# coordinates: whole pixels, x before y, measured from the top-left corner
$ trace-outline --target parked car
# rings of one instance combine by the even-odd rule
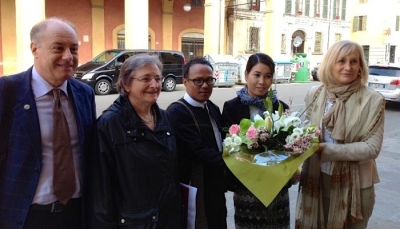
[[[123,61],[133,55],[136,55],[142,53],[147,53],[151,55],[155,55],[159,57],[163,65],[163,70],[162,74],[163,76],[162,87],[164,91],[171,91],[175,90],[176,84],[181,84],[182,82],[183,73],[182,68],[185,63],[185,59],[183,53],[178,51],[162,50],[156,50],[138,49],[134,50],[120,49],[114,49],[110,50],[106,50],[88,62],[78,67],[74,77],[79,80],[91,86],[97,95],[105,95],[116,89],[116,84]]]
[[[400,66],[384,65],[369,65],[369,77],[368,81],[367,86],[375,90],[384,96],[387,101],[400,102]]]

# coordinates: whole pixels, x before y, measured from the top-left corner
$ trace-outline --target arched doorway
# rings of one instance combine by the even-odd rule
[[[295,54],[296,53],[304,53],[304,49],[305,37],[306,37],[304,32],[300,30],[296,30],[292,35],[291,44],[291,52],[293,57]],[[296,40],[297,43],[299,39],[296,37],[300,37],[302,41],[300,45],[297,48],[294,44]]]
[[[125,31],[126,30],[122,29],[117,32],[117,48],[120,49],[125,49]],[[150,50],[151,44],[151,36],[149,33],[148,38],[148,46]]]
[[[203,57],[204,55],[204,35],[200,33],[187,33],[182,36],[181,46],[181,50],[185,56],[187,62],[188,61],[196,57]]]

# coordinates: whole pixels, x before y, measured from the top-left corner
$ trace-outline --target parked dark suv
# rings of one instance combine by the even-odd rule
[[[116,89],[116,83],[120,72],[121,66],[125,59],[129,58],[130,56],[142,53],[146,53],[151,55],[155,55],[159,57],[163,65],[163,70],[162,74],[163,76],[162,87],[164,91],[173,91],[177,84],[182,84],[182,70],[185,60],[183,53],[178,51],[160,50],[134,49],[135,50],[119,49],[113,49],[111,50],[106,50],[85,64],[78,67],[74,77],[79,80],[93,87],[96,94],[101,95],[109,94],[112,90]]]

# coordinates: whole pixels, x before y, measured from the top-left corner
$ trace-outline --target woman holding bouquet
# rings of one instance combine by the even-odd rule
[[[374,184],[379,182],[375,160],[379,154],[382,146],[384,128],[385,100],[382,95],[366,87],[368,76],[368,68],[364,60],[363,48],[358,44],[350,41],[340,41],[330,47],[319,68],[318,76],[323,85],[310,89],[306,97],[306,106],[309,107],[306,113],[306,119],[319,125],[322,130],[320,147],[318,152],[305,161],[302,172],[296,211],[296,228],[302,229],[317,228],[344,229],[365,229],[372,213],[375,201]]]
[[[240,123],[241,119],[245,118],[249,119],[258,114],[262,116],[267,109],[264,105],[264,100],[268,95],[269,90],[273,82],[273,78],[275,69],[275,64],[271,57],[262,53],[257,53],[250,56],[247,63],[245,71],[246,86],[237,92],[237,97],[225,102],[223,108],[222,119],[225,127]],[[263,228],[285,229],[290,227],[290,218],[289,199],[288,186],[284,187],[268,207],[265,207],[239,180],[235,178],[233,174],[228,174],[228,181],[230,190],[234,192],[235,222],[236,229],[250,229]],[[282,103],[284,109],[288,109],[288,105],[278,100],[275,93],[273,97],[273,110],[278,110],[279,103]]]

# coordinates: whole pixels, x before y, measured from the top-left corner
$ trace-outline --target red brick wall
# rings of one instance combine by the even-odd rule
[[[92,31],[91,0],[77,0],[73,1],[57,0],[46,0],[46,16],[57,16],[64,17],[74,23],[77,27],[79,39],[81,41],[80,52],[80,62],[84,63],[92,58]],[[190,12],[184,12],[183,7],[187,0],[174,0],[173,13],[173,21],[172,30],[173,28],[172,48],[176,50],[180,49],[178,41],[179,34],[184,30],[191,28],[204,29],[204,7],[197,8],[193,7]],[[105,48],[109,49],[113,48],[113,30],[118,26],[124,23],[124,0],[104,0],[104,16]],[[162,0],[149,0],[149,27],[155,32],[155,41],[159,43],[156,45],[156,49],[163,49],[163,39],[162,18],[163,14],[162,9]],[[89,42],[83,42],[83,35],[89,35],[90,39]]]
[[[88,61],[92,58],[92,48],[91,37],[92,33],[91,14],[91,1],[89,0],[68,1],[62,0],[47,0],[45,4],[46,17],[56,16],[65,18],[75,24],[78,32],[78,38],[81,43],[79,50],[79,57],[80,63],[84,63]],[[83,42],[83,35],[89,35],[89,42]]]
[[[204,7],[196,8],[192,6],[191,11],[187,12],[183,11],[183,6],[186,2],[186,0],[174,0],[173,19],[173,49],[177,49],[176,50],[180,49],[178,42],[178,38],[180,33],[185,30],[192,28],[200,29],[204,30]]]
[[[112,37],[113,39],[112,33],[115,28],[116,27],[122,24],[124,24],[124,0],[104,0],[104,13],[105,35],[105,49],[109,49],[113,48],[113,43]]]

